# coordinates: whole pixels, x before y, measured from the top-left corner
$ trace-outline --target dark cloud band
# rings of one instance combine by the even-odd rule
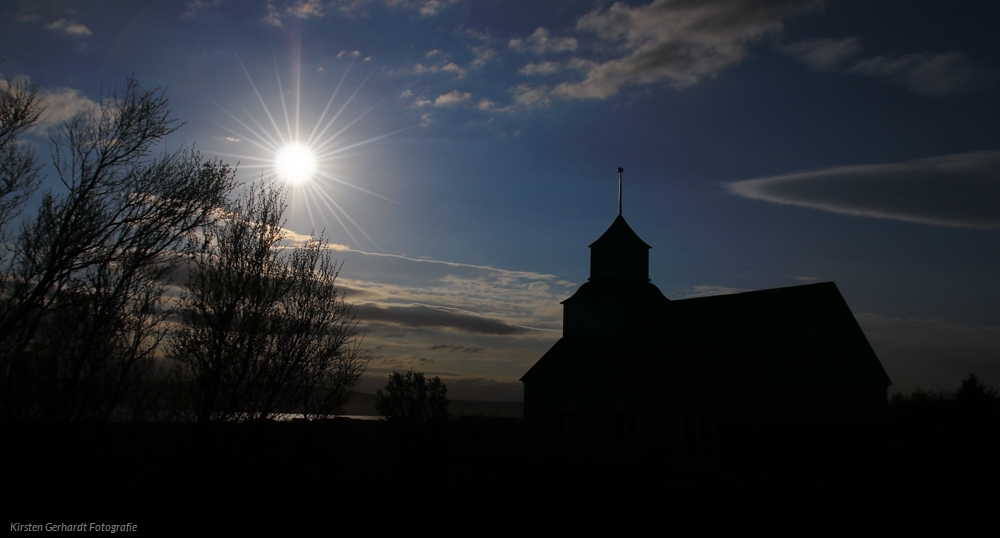
[[[396,324],[411,327],[438,327],[449,328],[465,332],[493,335],[510,335],[528,333],[531,329],[511,324],[503,321],[453,309],[435,308],[423,305],[384,305],[373,303],[363,303],[356,306],[358,317],[367,322],[373,321]]]

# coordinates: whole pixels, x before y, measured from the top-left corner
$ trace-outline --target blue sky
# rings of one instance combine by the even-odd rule
[[[41,83],[49,116],[28,138],[44,156],[51,130],[134,74],[145,88],[165,87],[175,117],[187,123],[168,140],[238,164],[244,182],[274,176],[272,143],[299,137],[323,148],[316,177],[292,189],[288,228],[299,235],[322,230],[344,264],[339,281],[358,309],[372,358],[362,390],[374,391],[391,371],[412,368],[443,377],[455,398],[519,399],[519,377],[560,337],[562,301],[588,278],[588,244],[602,234],[617,213],[617,166],[625,167],[624,216],[650,246],[651,279],[671,299],[822,281],[836,282],[898,389],[952,389],[971,371],[1000,386],[1000,38],[994,30],[999,10],[988,2],[760,0],[584,1],[353,0],[335,1],[7,1],[0,10],[0,73]]]

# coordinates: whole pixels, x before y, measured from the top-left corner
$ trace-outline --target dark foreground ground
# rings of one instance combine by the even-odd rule
[[[806,513],[835,514],[831,522],[866,514],[909,520],[958,507],[970,515],[995,513],[1000,475],[1000,428],[995,417],[974,421],[957,421],[951,415],[893,416],[889,424],[890,444],[883,462],[870,469],[842,468],[834,461],[797,465],[762,462],[758,468],[733,470],[720,467],[680,468],[653,457],[634,462],[566,461],[525,456],[521,419],[463,417],[435,430],[398,431],[376,422],[341,419],[318,422],[231,424],[112,424],[99,429],[38,424],[3,424],[3,530],[11,523],[134,523],[143,534],[185,535],[193,528],[222,533],[279,529],[309,534],[317,525],[339,535],[360,523],[368,530],[432,520],[479,528],[501,522],[521,527],[539,519],[574,526],[597,519],[625,524],[640,520],[682,520],[702,526],[747,522],[742,514],[779,523]]]

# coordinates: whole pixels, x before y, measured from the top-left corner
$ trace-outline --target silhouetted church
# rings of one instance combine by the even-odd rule
[[[619,215],[605,233],[591,245],[590,278],[564,304],[563,337],[520,379],[524,384],[524,415],[528,446],[540,453],[665,461],[684,464],[723,463],[737,464],[788,458],[866,457],[884,433],[889,379],[837,287],[832,282],[700,298],[669,301],[649,279],[649,248],[623,219],[619,201]]]

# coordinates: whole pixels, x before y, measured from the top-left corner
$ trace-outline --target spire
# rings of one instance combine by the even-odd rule
[[[623,167],[619,167],[618,170],[619,179],[618,200],[618,216],[621,217],[622,215],[622,181]]]

